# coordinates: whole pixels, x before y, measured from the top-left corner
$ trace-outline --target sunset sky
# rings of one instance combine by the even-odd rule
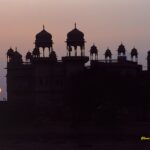
[[[7,49],[11,46],[13,48],[18,47],[18,51],[24,55],[28,50],[32,50],[34,46],[35,35],[42,30],[43,23],[45,26],[47,31],[49,31],[53,36],[54,48],[59,58],[61,56],[66,54],[66,47],[65,43],[66,37],[67,32],[74,28],[74,23],[76,22],[79,29],[84,32],[86,41],[86,50],[88,55],[90,47],[93,43],[98,46],[100,58],[104,58],[103,57],[104,52],[108,46],[112,51],[114,59],[117,53],[116,51],[120,43],[123,42],[126,47],[127,51],[127,56],[129,56],[130,51],[134,46],[138,49],[139,53],[139,62],[145,66],[146,66],[146,60],[147,52],[150,48],[150,0],[74,0],[76,1],[70,0],[0,0],[0,78],[0,87],[5,91],[5,82],[6,70],[3,69],[6,67],[6,53]],[[7,92],[2,92],[2,97],[6,95]]]

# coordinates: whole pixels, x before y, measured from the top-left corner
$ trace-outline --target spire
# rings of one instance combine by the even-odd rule
[[[75,21],[75,30],[77,26],[76,22]]]
[[[43,30],[45,30],[45,25],[43,23]]]

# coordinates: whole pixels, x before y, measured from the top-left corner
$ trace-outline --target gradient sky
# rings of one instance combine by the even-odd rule
[[[77,22],[77,28],[78,28],[85,33],[86,45],[86,50],[88,55],[90,47],[94,42],[98,47],[100,55],[99,57],[102,58],[105,50],[108,46],[112,51],[114,59],[115,58],[118,46],[122,41],[126,47],[127,51],[127,55],[129,56],[130,51],[134,46],[138,49],[139,53],[139,62],[145,66],[146,66],[146,58],[147,52],[150,48],[150,0],[75,0],[77,1],[69,0],[0,0],[0,86],[4,90],[0,97],[6,96],[5,87],[5,80],[6,70],[3,69],[6,67],[6,53],[7,49],[11,46],[13,48],[18,47],[18,51],[24,55],[28,50],[32,50],[34,46],[35,35],[42,30],[42,25],[44,24],[47,30],[53,35],[54,47],[56,52],[59,57],[66,54],[66,47],[65,43],[66,37],[67,32],[74,28],[74,23]]]

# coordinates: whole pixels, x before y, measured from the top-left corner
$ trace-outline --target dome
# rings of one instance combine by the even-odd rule
[[[76,28],[76,24],[75,23],[75,28],[67,34],[67,44],[68,46],[72,46],[77,47],[77,46],[84,47],[85,40],[84,39],[84,33],[79,30]]]
[[[138,49],[134,48],[130,51],[133,53],[137,53],[137,50]]]
[[[8,48],[7,55],[7,60],[8,62],[12,60],[14,55],[14,51],[11,47],[9,50]]]
[[[32,58],[32,54],[29,50],[26,54],[26,60],[30,59],[29,60]]]
[[[16,50],[13,55],[13,59],[12,57],[13,60],[12,61],[17,63],[21,63],[22,61],[22,55]]]
[[[90,50],[90,53],[98,53],[97,47],[94,45],[93,45]]]
[[[52,39],[52,35],[43,28],[43,30],[36,35],[36,39],[49,39],[47,40]]]
[[[121,44],[118,49],[118,53],[122,53],[125,54],[125,50],[126,52],[125,47],[123,44]]]
[[[104,56],[105,54],[105,57],[111,57],[112,55],[111,50],[108,48],[105,52]]]
[[[137,58],[138,53],[136,48],[133,48],[131,51],[131,57],[136,56]]]
[[[14,53],[15,57],[18,58],[22,58],[22,55],[16,50]]]
[[[76,39],[78,40],[79,38],[82,39],[84,38],[84,36],[83,32],[82,32],[76,28],[74,29],[67,34],[68,39],[69,38]]]
[[[8,48],[7,55],[7,56],[11,55],[15,52],[14,51],[11,47],[9,50]]]
[[[14,53],[14,51],[11,47],[7,50],[9,51],[13,51]]]
[[[52,35],[48,32],[46,31],[44,26],[43,25],[43,30],[37,34],[36,35],[36,39],[35,43],[36,47],[40,48],[39,47],[45,48],[48,47],[48,48],[52,47],[53,42],[52,39]]]
[[[111,54],[111,50],[109,49],[107,49],[105,53],[110,54]]]

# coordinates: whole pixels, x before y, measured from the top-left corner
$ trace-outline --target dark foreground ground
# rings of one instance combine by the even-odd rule
[[[129,141],[119,141],[121,142],[115,141],[94,141],[96,142],[86,141],[89,143],[83,144],[79,144],[78,142],[71,140],[51,140],[44,142],[46,141],[27,141],[11,140],[13,141],[9,141],[1,142],[0,147],[1,150],[81,150],[79,149],[84,150],[149,150],[150,146],[150,144],[148,143],[141,143]]]
[[[149,150],[150,148],[150,141],[141,141],[140,138],[142,136],[149,136],[150,138],[150,124],[148,123],[144,123],[142,124],[137,124],[123,125],[119,127],[103,127],[99,128],[93,127],[80,127],[80,130],[76,128],[71,128],[67,126],[60,127],[60,125],[53,124],[53,125],[45,127],[24,127],[26,128],[21,127],[1,128],[0,131],[0,150]]]

